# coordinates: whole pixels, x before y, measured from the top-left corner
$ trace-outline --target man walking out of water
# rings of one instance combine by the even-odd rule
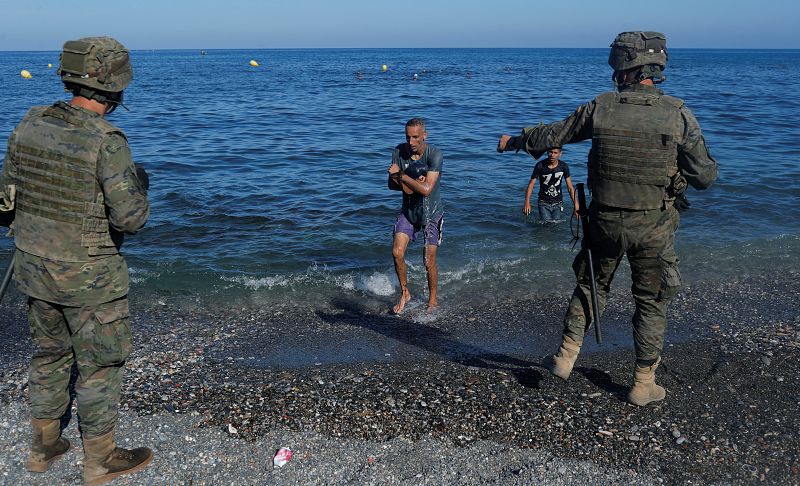
[[[632,274],[632,293],[637,307],[632,321],[636,357],[633,385],[627,401],[640,406],[665,398],[665,389],[655,383],[655,372],[660,363],[666,325],[667,304],[682,285],[673,244],[680,217],[674,206],[676,198],[682,198],[688,183],[698,190],[708,188],[717,177],[717,164],[708,152],[698,122],[682,100],[668,96],[654,86],[664,80],[662,73],[667,63],[666,38],[658,32],[625,32],[618,35],[611,46],[609,61],[618,91],[606,93],[581,106],[566,119],[547,125],[525,128],[519,137],[501,136],[497,151],[523,150],[538,158],[550,147],[592,139],[588,171],[592,202],[588,210],[590,239],[601,313],[615,272],[623,255],[627,255]],[[572,265],[578,280],[566,316],[561,347],[550,360],[549,367],[554,375],[567,379],[573,368],[591,320],[590,289],[585,250],[581,250]]]
[[[405,128],[406,142],[397,146],[392,155],[392,162],[389,168],[389,188],[403,192],[402,210],[395,221],[392,252],[395,268],[401,289],[400,299],[393,309],[396,314],[401,313],[412,296],[408,288],[407,267],[405,260],[405,253],[410,241],[415,241],[417,232],[422,231],[424,236],[424,251],[423,256],[426,269],[429,290],[428,311],[433,311],[437,305],[438,271],[436,261],[437,250],[442,240],[443,212],[439,182],[443,159],[441,150],[426,142],[427,135],[425,121],[420,118],[413,118],[407,122]]]
[[[144,225],[151,211],[147,197],[148,178],[143,169],[134,167],[125,134],[104,118],[122,103],[123,91],[133,78],[128,49],[110,37],[94,37],[65,42],[58,71],[67,91],[73,95],[70,102],[32,108],[10,135],[0,183],[0,210],[13,214],[12,228],[16,247],[14,274],[18,288],[28,295],[28,319],[36,350],[31,360],[29,382],[32,442],[27,464],[29,471],[45,472],[52,462],[67,452],[71,444],[61,436],[60,420],[66,413],[70,400],[68,388],[73,364],[77,365],[78,376],[75,388],[84,452],[83,468],[85,484],[103,484],[118,476],[142,469],[153,460],[152,450],[145,448],[129,450],[117,447],[114,439],[124,367],[132,347],[128,301],[128,269],[120,250],[124,235],[136,232]]]
[[[574,207],[577,208],[575,196],[568,165],[560,159],[562,152],[561,147],[552,147],[547,150],[547,159],[537,162],[535,166],[526,190],[523,212],[527,216],[531,213],[530,199],[536,183],[540,181],[540,188],[538,196],[538,207],[541,223],[557,223],[564,220],[564,211],[562,189],[562,181],[566,183]]]

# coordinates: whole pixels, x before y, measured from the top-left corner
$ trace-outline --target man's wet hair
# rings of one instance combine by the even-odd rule
[[[412,118],[407,122],[405,126],[408,127],[416,126],[421,127],[423,131],[426,129],[426,124],[425,119],[421,118]]]

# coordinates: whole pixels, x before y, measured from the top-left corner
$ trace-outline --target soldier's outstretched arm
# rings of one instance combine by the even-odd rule
[[[112,134],[108,139],[101,150],[98,166],[98,177],[103,189],[110,224],[118,231],[130,234],[134,233],[144,226],[150,214],[150,206],[147,196],[147,192],[142,181],[137,177],[136,169],[132,160],[130,149],[125,138],[120,135]]]
[[[550,148],[589,139],[592,135],[592,117],[596,103],[592,101],[578,107],[573,114],[560,121],[545,125],[544,124],[524,128],[520,136],[514,137],[502,136],[498,145],[498,151],[523,150],[535,158],[539,158]]]
[[[680,172],[691,186],[699,190],[705,189],[711,186],[718,176],[718,168],[717,163],[709,153],[699,125],[692,112],[684,106],[680,109],[684,120],[684,128],[683,141],[678,147],[678,156],[677,161]]]

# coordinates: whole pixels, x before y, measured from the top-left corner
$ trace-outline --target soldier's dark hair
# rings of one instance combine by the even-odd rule
[[[423,131],[426,129],[426,123],[425,119],[416,117],[411,119],[407,122],[405,126],[408,127],[416,126],[421,127]]]

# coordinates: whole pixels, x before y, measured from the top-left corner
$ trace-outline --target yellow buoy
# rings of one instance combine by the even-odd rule
[[[259,67],[259,65],[257,61],[255,60],[250,60],[249,65],[255,67]]]
[[[384,63],[381,67],[381,69],[384,73],[385,72],[388,70],[388,66],[385,64]]]
[[[21,76],[26,79],[31,79],[32,77],[31,73],[27,70],[22,69],[20,73]]]
[[[47,66],[49,69],[52,68],[52,64],[50,63],[48,63]]]

